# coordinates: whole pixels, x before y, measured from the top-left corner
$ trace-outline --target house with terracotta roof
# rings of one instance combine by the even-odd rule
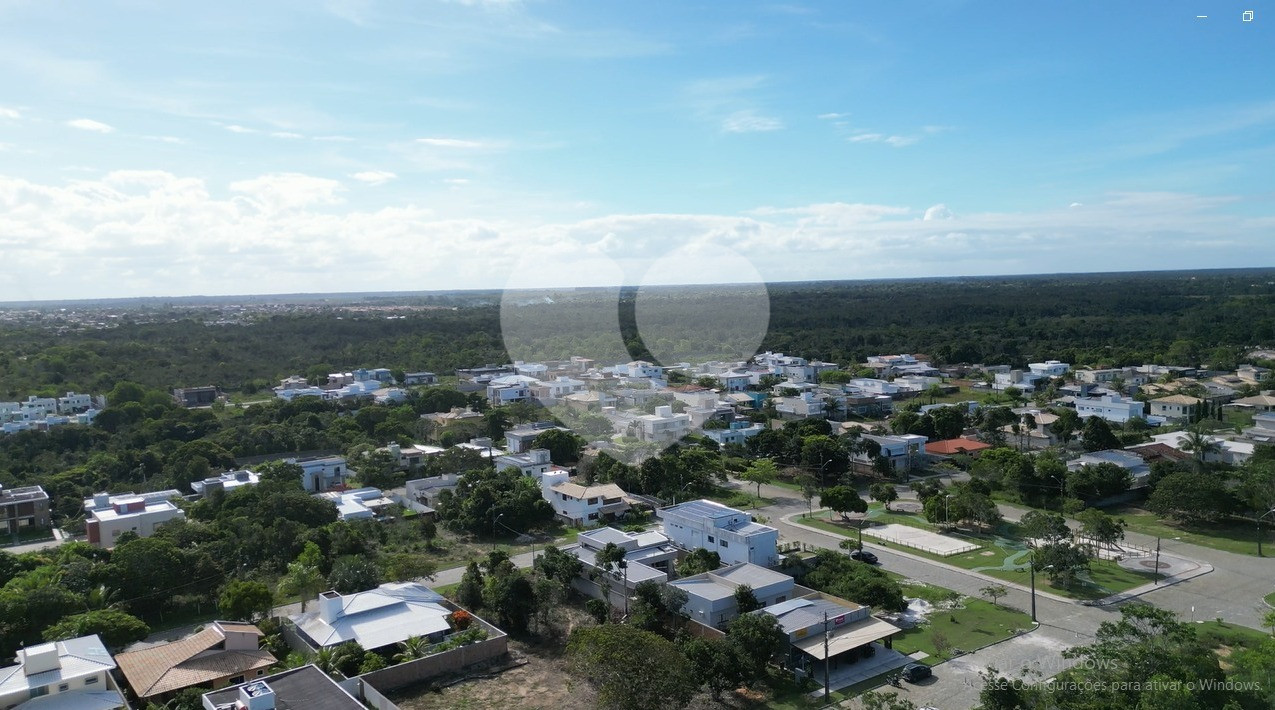
[[[540,477],[542,496],[554,509],[559,518],[570,524],[583,527],[591,527],[626,515],[634,504],[641,504],[638,500],[631,498],[619,485],[612,483],[588,486],[570,482],[568,471],[548,471]]]
[[[260,648],[261,631],[253,624],[230,621],[214,621],[201,631],[179,640],[115,655],[116,663],[132,691],[141,701],[162,704],[178,691],[192,687],[214,690],[264,676],[268,669],[278,661],[271,653]]]
[[[989,444],[971,439],[959,437],[958,438],[929,442],[925,444],[925,453],[936,456],[950,456],[961,454],[976,456],[982,451],[993,447]]]

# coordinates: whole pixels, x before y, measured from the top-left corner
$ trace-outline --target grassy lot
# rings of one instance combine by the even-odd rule
[[[1124,519],[1128,530],[1171,540],[1177,538],[1192,544],[1238,554],[1256,555],[1257,530],[1255,521],[1230,521],[1212,525],[1179,525],[1163,521],[1154,514],[1138,508],[1126,507],[1108,511],[1113,515]],[[1270,526],[1264,526],[1264,547],[1269,547],[1269,554],[1275,555],[1275,537]]]
[[[1213,620],[1198,622],[1195,627],[1197,637],[1211,648],[1226,648],[1232,650],[1252,648],[1262,644],[1271,638],[1270,634],[1250,628]]]
[[[1267,595],[1264,599],[1267,604],[1274,608],[1275,608],[1275,592],[1271,592],[1273,593]]]
[[[1202,428],[1211,431],[1224,431],[1235,432],[1251,426],[1254,420],[1254,412],[1233,410],[1224,412],[1222,421],[1212,418],[1203,420],[1198,423]]]
[[[706,498],[730,507],[745,510],[767,506],[773,504],[773,499],[764,497],[758,498],[755,493],[755,486],[746,486],[740,489],[720,488],[714,489]]]
[[[899,547],[911,554],[981,573],[1002,580],[1022,584],[1029,582],[1026,563],[1027,553],[1023,545],[1011,537],[1016,533],[1016,525],[1002,526],[997,536],[962,534],[957,537],[981,546],[977,549],[947,557],[904,546]],[[1153,581],[1154,575],[1120,568],[1115,562],[1107,560],[1092,560],[1089,574],[1090,584],[1071,588],[1056,586],[1044,575],[1038,575],[1036,582],[1040,589],[1071,598],[1084,599],[1097,599]],[[816,513],[814,518],[803,515],[798,519],[804,523],[846,537],[857,537],[854,524],[828,519],[825,513]],[[875,516],[870,506],[869,519],[878,522],[893,522],[930,530],[935,528],[918,516],[902,513],[881,513]]]

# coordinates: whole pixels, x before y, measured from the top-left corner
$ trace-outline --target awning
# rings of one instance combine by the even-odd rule
[[[827,655],[835,656],[841,653],[900,632],[900,628],[888,622],[873,617],[869,617],[843,627],[833,629],[827,647]],[[823,635],[816,626],[809,636],[794,643],[797,648],[819,660],[826,658]]]

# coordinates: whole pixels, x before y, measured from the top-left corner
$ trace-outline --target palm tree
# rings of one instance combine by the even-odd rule
[[[1220,453],[1221,447],[1213,437],[1200,429],[1194,427],[1180,440],[1180,446],[1183,450],[1194,454],[1199,469],[1203,470],[1205,460],[1209,454],[1215,454]]]
[[[337,672],[337,659],[335,649],[331,647],[325,647],[318,650],[313,660],[313,664],[322,671],[330,675],[335,675]]]
[[[290,596],[294,594],[299,594],[301,599],[301,610],[304,614],[308,599],[318,594],[325,582],[323,576],[316,567],[299,562],[289,563],[287,573],[279,580],[278,591],[282,596]]]
[[[939,384],[935,383],[930,385],[926,390],[925,394],[929,397],[929,403],[934,404],[937,398],[943,396],[943,387]]]
[[[399,644],[402,650],[394,656],[395,663],[403,663],[424,657],[428,651],[431,644],[428,639],[418,636],[410,636]]]

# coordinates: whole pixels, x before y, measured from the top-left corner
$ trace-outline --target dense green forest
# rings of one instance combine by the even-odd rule
[[[979,362],[1021,365],[1038,359],[1055,358],[1080,365],[1109,366],[1145,363],[1234,366],[1246,348],[1275,341],[1275,270],[1248,270],[794,284],[771,286],[769,329],[759,347],[847,364],[875,353],[923,352],[939,363]],[[264,314],[247,325],[208,325],[175,307],[168,322],[124,323],[116,327],[58,332],[32,325],[0,327],[0,399],[67,390],[106,392],[123,379],[158,388],[215,384],[228,391],[255,392],[292,373],[316,377],[336,369],[369,366],[448,373],[458,368],[512,359],[502,338],[502,309],[486,297],[462,307],[407,311],[398,317],[337,306],[295,314]],[[634,323],[635,294],[625,292],[616,308],[613,292],[583,290],[550,292],[553,302],[506,309],[505,328],[514,359],[559,358],[579,354],[605,361],[650,355]],[[728,315],[742,295],[733,287],[681,287],[643,292],[658,305],[646,323],[660,334],[649,350],[691,352],[708,358],[715,343],[723,356],[736,355],[757,345]],[[611,312],[622,336],[603,327]],[[685,344],[668,341],[679,329],[687,333]]]

